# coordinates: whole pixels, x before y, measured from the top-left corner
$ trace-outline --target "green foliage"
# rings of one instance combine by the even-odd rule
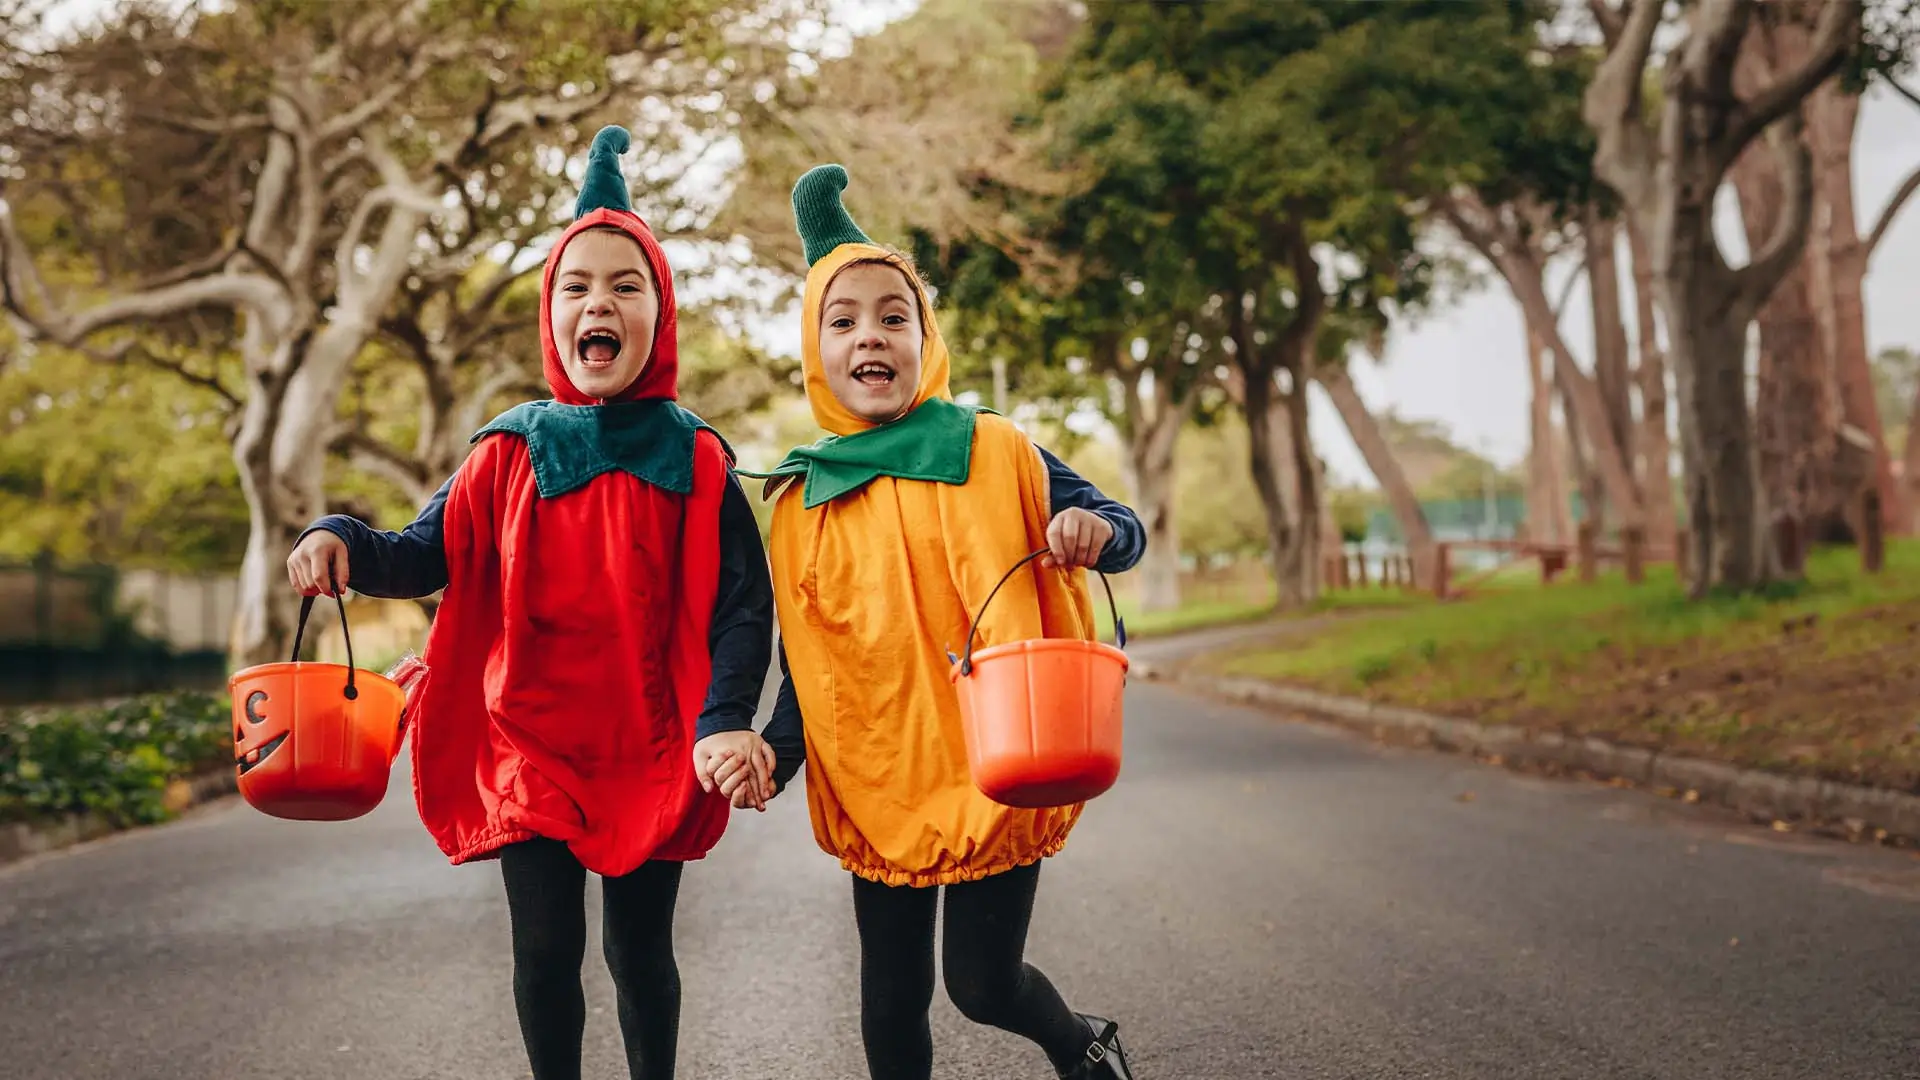
[[[42,348],[0,376],[0,558],[25,559],[47,550],[61,561],[190,570],[227,569],[236,564],[247,540],[247,514],[223,428],[228,411],[218,395],[137,362],[114,366],[95,365],[54,348]]]
[[[156,823],[171,816],[165,800],[167,783],[232,763],[231,709],[225,696],[184,693],[137,698],[106,707],[63,708],[0,714],[0,821],[92,811],[117,826]]]
[[[1209,426],[1193,426],[1182,432],[1175,454],[1175,513],[1182,553],[1202,561],[1261,555],[1267,548],[1266,520],[1257,499],[1250,497],[1247,432],[1243,421],[1231,417]]]

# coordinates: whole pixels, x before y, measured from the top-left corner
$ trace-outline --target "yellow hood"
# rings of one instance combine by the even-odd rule
[[[934,319],[924,287],[903,258],[880,247],[861,243],[842,243],[812,265],[806,278],[802,322],[802,353],[805,388],[814,418],[821,428],[834,435],[845,436],[881,426],[852,414],[832,393],[825,376],[820,351],[822,308],[829,285],[835,276],[849,265],[862,262],[881,262],[895,267],[905,276],[915,293],[924,337],[920,375],[914,398],[908,412],[933,398],[950,398],[950,361],[948,349]]]

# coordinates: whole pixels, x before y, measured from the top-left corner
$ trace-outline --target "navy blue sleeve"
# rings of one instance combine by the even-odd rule
[[[720,567],[709,638],[712,666],[710,688],[696,728],[697,739],[725,731],[750,730],[771,660],[773,625],[773,594],[766,554],[751,506],[736,477],[729,471],[720,509]]]
[[[777,792],[783,791],[805,762],[805,746],[803,720],[790,673],[783,643],[777,649],[781,680],[771,718],[762,732],[762,736],[774,751],[776,760],[773,775]]]
[[[1095,569],[1106,574],[1122,573],[1136,566],[1145,553],[1145,529],[1132,509],[1106,496],[1045,448],[1039,447],[1040,454],[1048,467],[1051,511],[1056,514],[1072,506],[1098,514],[1112,526],[1113,534],[1097,561]]]
[[[348,589],[366,596],[396,599],[412,599],[431,595],[447,586],[447,569],[443,538],[444,506],[454,478],[448,478],[409,525],[399,532],[380,531],[349,515],[331,515],[321,518],[302,532],[301,537],[321,528],[339,537],[348,546]]]

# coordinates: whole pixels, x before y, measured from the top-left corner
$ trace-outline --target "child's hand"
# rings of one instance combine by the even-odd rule
[[[1048,526],[1046,535],[1050,551],[1041,561],[1043,566],[1065,568],[1093,567],[1114,533],[1112,525],[1099,515],[1087,510],[1075,507],[1064,510],[1054,516]]]
[[[716,733],[698,741],[693,750],[695,772],[705,792],[718,791],[739,807],[751,805],[764,811],[765,801],[772,796],[771,772],[774,766],[774,751],[757,732],[744,730]]]
[[[349,583],[348,547],[340,538],[326,529],[317,529],[299,542],[287,560],[288,575],[291,585],[304,596],[333,595],[335,586],[344,591]]]

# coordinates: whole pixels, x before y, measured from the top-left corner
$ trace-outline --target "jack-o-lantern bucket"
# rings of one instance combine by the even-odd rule
[[[974,652],[980,617],[999,590],[1023,565],[1048,552],[1043,548],[1023,558],[991,591],[969,630],[965,657],[956,658],[951,677],[957,689],[971,777],[978,790],[1002,805],[1027,808],[1058,807],[1084,801],[1107,791],[1119,776],[1122,745],[1122,699],[1128,662],[1124,649],[1126,633],[1104,573],[1101,577],[1114,618],[1117,645],[1078,639],[1042,639],[1005,642]]]
[[[335,589],[348,655],[347,665],[298,661],[300,642],[315,600],[303,597],[291,662],[256,665],[232,674],[230,680],[238,790],[249,804],[270,816],[296,820],[346,820],[366,814],[383,800],[401,739],[403,691],[395,682],[375,673],[354,669],[343,599]]]

